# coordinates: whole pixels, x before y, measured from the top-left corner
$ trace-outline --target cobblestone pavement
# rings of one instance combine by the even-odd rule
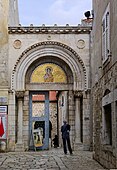
[[[64,156],[63,151],[64,150],[56,148],[58,149],[52,149],[48,151],[29,152],[16,152],[0,153],[0,170],[68,170],[103,170],[104,168],[94,160],[92,158],[92,152],[82,151],[78,151],[73,153],[73,155],[65,155]]]

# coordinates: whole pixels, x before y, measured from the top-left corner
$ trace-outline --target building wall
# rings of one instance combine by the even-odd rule
[[[50,34],[38,33],[40,34],[30,33],[31,34],[24,33],[26,34],[18,33],[14,33],[10,31],[14,29],[13,27],[9,28],[9,84],[11,87],[11,77],[13,69],[18,60],[21,55],[25,50],[30,48],[31,45],[41,42],[48,41],[60,42],[68,46],[74,50],[79,56],[83,62],[85,66],[86,70],[87,80],[86,85],[88,89],[90,85],[89,80],[90,73],[89,72],[89,47],[90,34],[85,33],[83,34],[70,34],[72,33],[62,34],[58,33]],[[85,143],[84,149],[89,151],[90,145],[90,141],[89,137],[90,131],[87,127],[88,127],[90,118],[90,109],[88,106],[89,101],[89,97],[85,97],[84,100],[83,112],[84,116],[83,119],[87,118],[85,119],[83,123],[83,130],[84,138],[83,142]],[[28,101],[29,103],[28,91],[26,92],[25,90],[23,109],[23,132],[24,146],[26,150],[28,147],[28,135],[29,121],[28,123],[29,117],[29,106]],[[74,124],[75,120],[75,116],[73,113],[75,108],[74,107],[74,95],[72,91],[71,90],[70,101],[72,95],[72,102],[70,102],[69,107],[69,113],[70,111],[69,119],[71,126],[71,136],[73,143],[75,139],[75,126]],[[56,28],[52,27],[48,29],[55,29],[56,31]],[[19,30],[20,30],[20,28],[15,28]],[[78,78],[82,79],[82,76]],[[59,85],[57,85],[57,88],[59,88]],[[64,108],[62,111],[65,112]],[[27,28],[30,30],[30,27]],[[21,28],[21,29],[25,29],[26,28]],[[67,30],[67,26],[65,29]],[[46,55],[48,56],[48,52]],[[62,124],[62,120],[60,123]],[[60,125],[59,123],[59,127],[60,129]],[[17,134],[17,130],[16,128],[16,132]],[[67,99],[64,101],[68,100],[69,99]],[[36,29],[35,26],[34,29]],[[88,105],[87,106],[87,107],[84,106]],[[9,147],[11,147],[10,144]],[[35,50],[34,48],[33,51]],[[15,108],[15,103],[14,106]],[[17,138],[16,141],[17,143]],[[61,145],[61,140],[60,143]]]
[[[93,125],[94,147],[94,158],[107,168],[117,168],[117,132],[117,109],[116,104],[117,106],[117,100],[115,96],[117,96],[117,59],[116,51],[117,47],[117,33],[116,29],[117,23],[117,1],[105,0],[106,1],[93,0],[93,10],[94,14],[93,29],[92,33],[93,45],[93,52],[91,61],[92,83],[92,91],[91,89],[93,103],[92,106],[93,106],[92,110],[93,114]],[[109,62],[103,63],[102,58],[102,18],[103,16],[108,3],[110,3],[110,46],[111,54],[108,61]],[[104,110],[106,106],[111,105],[111,120],[110,120],[112,123],[111,127],[112,133],[111,141],[112,139],[112,144],[108,144],[105,133],[107,133],[105,129],[107,125],[105,118],[106,117],[108,113]],[[107,91],[109,91],[109,94],[106,94]]]
[[[6,86],[7,88],[8,84],[8,75],[7,77],[8,73],[8,22],[7,18],[8,14],[8,5],[7,0],[3,1],[1,1],[0,4],[0,19],[1,17],[0,22],[0,86],[1,84],[0,88],[2,88],[2,86]]]
[[[65,102],[69,104],[68,109],[65,105],[62,109],[63,114],[67,117],[66,110],[70,111],[68,119],[71,126],[71,134],[72,142],[76,141],[75,140],[75,131],[77,131],[79,127],[75,128],[75,122],[77,125],[77,121],[75,121],[75,103],[79,103],[80,100],[76,102],[74,97],[79,98],[82,96],[83,102],[82,110],[83,116],[83,123],[82,127],[83,131],[83,141],[85,144],[84,150],[88,150],[90,146],[89,138],[90,130],[86,128],[89,127],[90,121],[90,109],[88,106],[90,93],[85,95],[90,87],[90,35],[91,25],[84,24],[80,26],[70,27],[72,26],[67,25],[64,27],[53,26],[49,28],[45,26],[39,27],[35,27],[32,25],[28,27],[23,27],[18,24],[18,14],[17,1],[11,0],[9,4],[6,0],[4,2],[0,2],[0,15],[2,19],[0,21],[0,71],[0,94],[1,100],[0,105],[8,105],[8,124],[7,149],[12,151],[17,150],[28,150],[29,134],[29,91],[28,86],[24,85],[22,78],[26,79],[27,74],[21,70],[25,69],[30,70],[30,67],[34,65],[36,61],[32,63],[28,57],[30,57],[32,53],[37,52],[36,49],[39,43],[42,45],[47,45],[40,42],[48,42],[51,47],[52,54],[54,57],[54,52],[57,53],[56,58],[56,62],[62,61],[66,65],[65,68],[70,72],[66,73],[74,76],[67,78],[70,80],[69,87],[61,89],[61,85],[57,86],[55,85],[56,90],[63,90],[65,94]],[[19,75],[18,81],[13,81],[20,86],[16,89],[12,86],[13,80],[13,75],[15,74],[15,70]],[[50,85],[45,90],[53,90]],[[47,58],[48,54],[43,53],[47,56],[43,58],[43,62]],[[77,107],[79,114],[81,109]],[[80,90],[81,95],[73,93],[79,93]],[[8,28],[8,22],[11,27]],[[68,96],[66,91],[68,90]],[[25,75],[23,78],[22,74]],[[35,44],[35,46],[30,47]],[[62,56],[57,56],[58,54]],[[62,124],[62,120],[60,123]],[[30,63],[30,65],[27,64]]]
[[[7,0],[3,0],[5,1],[0,1],[0,106],[7,106],[8,104],[8,17],[7,19],[8,15],[8,4]],[[6,136],[3,143],[2,142],[0,138],[0,143],[1,145],[3,144],[5,148],[6,146],[6,139],[7,141]],[[6,119],[7,121],[7,117],[6,115]],[[7,123],[6,124],[7,126]]]
[[[19,17],[18,4],[18,0],[9,0],[9,12],[8,25],[11,26],[18,26],[19,24]]]
[[[86,68],[86,72],[88,78],[89,76],[89,34],[57,34],[43,34],[45,33],[37,34],[31,34],[33,33],[27,34],[20,34],[14,33],[16,34],[9,34],[9,64],[8,62],[9,66],[9,85],[10,85],[12,71],[14,66],[15,65],[17,60],[20,56],[24,50],[28,49],[31,45],[41,42],[48,41],[53,41],[62,43],[69,46],[70,47],[77,52],[77,53],[83,61],[84,64]],[[84,46],[83,48],[79,48],[78,46],[78,42],[79,40],[83,40],[84,42]],[[19,43],[19,47],[18,45]],[[89,83],[88,81],[87,83]],[[30,27],[29,28],[30,30]],[[66,28],[67,30],[67,27]],[[56,28],[55,29],[56,31]]]

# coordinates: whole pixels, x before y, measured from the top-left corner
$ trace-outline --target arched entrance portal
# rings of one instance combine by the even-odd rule
[[[55,64],[55,61],[51,62],[53,57],[49,57],[50,62],[48,63],[46,57],[46,63],[42,63],[42,59],[35,62],[39,64],[32,63],[32,64],[27,71],[26,76],[26,85],[27,83],[26,89],[31,85],[33,90],[29,90],[29,108],[30,112],[29,117],[30,141],[33,137],[33,143],[30,143],[30,149],[34,147],[35,145],[37,149],[47,149],[52,146],[52,140],[56,134],[59,138],[59,134],[60,125],[63,125],[62,124],[61,120],[66,118],[65,116],[66,110],[68,106],[66,104],[66,109],[64,109],[64,114],[60,113],[59,108],[64,106],[64,97],[66,96],[62,96],[62,101],[58,102],[58,101],[60,97],[60,89],[58,92],[57,89],[61,83],[63,86],[67,84],[68,80],[68,79],[64,70],[57,64]],[[38,85],[40,84],[44,84],[42,85],[48,88],[45,90],[42,89],[36,90],[32,87],[36,84]],[[48,85],[49,83],[52,87],[56,84],[56,91],[49,90]],[[33,67],[34,65],[34,70],[32,69]]]
[[[62,124],[62,119],[67,119],[71,126],[71,137],[72,145],[76,141],[81,142],[82,135],[81,131],[83,126],[81,120],[82,116],[81,115],[82,112],[80,107],[81,103],[81,99],[83,95],[83,91],[87,89],[87,80],[86,71],[82,60],[74,50],[67,46],[63,44],[56,42],[43,42],[34,45],[30,47],[25,51],[22,54],[16,63],[12,74],[12,78],[11,87],[14,92],[19,110],[17,115],[18,123],[18,129],[16,138],[16,149],[19,144],[23,144],[24,149],[30,147],[30,140],[32,131],[36,132],[36,121],[40,130],[40,134],[42,130],[43,137],[46,142],[41,144],[43,149],[47,149],[49,145],[49,127],[50,111],[49,100],[51,104],[51,101],[48,94],[52,91],[56,92],[56,96],[57,100],[56,103],[57,111],[57,132],[60,136],[60,127]],[[33,104],[37,102],[42,104],[44,109],[44,113],[38,113],[41,115],[35,116],[33,110]],[[38,99],[34,99],[36,94]],[[49,73],[50,77],[47,77]],[[85,100],[85,103],[89,101]],[[77,118],[78,120],[78,126],[77,123]],[[37,136],[32,136],[35,138]]]
[[[33,62],[28,69],[26,75],[26,88],[27,90],[31,86],[29,93],[30,98],[29,103],[30,103],[29,108],[30,106],[30,118],[29,116],[30,125],[29,123],[30,134],[39,130],[38,135],[34,137],[37,144],[35,145],[40,149],[48,149],[51,145],[52,147],[52,140],[56,134],[60,139],[61,132],[60,134],[60,127],[62,124],[62,120],[66,118],[68,107],[67,102],[66,105],[63,109],[65,97],[65,95],[62,95],[62,99],[60,99],[60,93],[64,94],[64,90],[69,90],[68,85],[72,88],[73,76],[71,71],[68,65],[67,65],[61,60],[55,57],[51,56],[52,57],[45,56]],[[44,86],[37,90],[34,85],[39,86]],[[61,113],[61,110],[64,110],[64,113]],[[69,72],[69,78],[67,75]],[[41,137],[37,137],[39,136],[39,133]],[[61,146],[61,140],[59,143],[60,143]],[[62,107],[60,110],[61,105]],[[51,141],[50,143],[48,142]]]

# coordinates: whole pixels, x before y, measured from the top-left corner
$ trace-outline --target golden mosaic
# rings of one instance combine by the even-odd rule
[[[49,82],[56,83],[66,83],[67,81],[66,75],[65,73],[58,65],[50,63],[46,63],[46,64],[41,65],[36,68],[33,72],[31,78],[31,83],[42,83],[46,82],[45,83]]]

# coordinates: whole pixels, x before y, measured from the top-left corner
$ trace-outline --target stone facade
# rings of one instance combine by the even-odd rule
[[[88,52],[89,44],[89,36],[90,31],[89,31],[85,34],[75,34],[75,39],[72,40],[73,34],[69,32],[69,40],[68,38],[68,34],[60,33],[55,34],[51,33],[51,35],[49,32],[49,37],[53,37],[48,42],[48,33],[43,32],[45,33],[39,32],[41,33],[35,34],[35,29],[41,29],[39,28],[35,28],[34,26],[34,33],[25,33],[21,32],[20,35],[17,31],[18,30],[21,30],[26,28],[20,27],[10,27],[9,30],[9,67],[10,65],[9,72],[12,75],[11,90],[17,89],[17,90],[26,88],[27,92],[24,93],[26,94],[31,89],[56,90],[62,91],[66,90],[70,90],[70,97],[67,98],[69,104],[64,106],[64,107],[58,109],[59,115],[63,115],[63,117],[59,122],[59,128],[61,127],[65,112],[68,111],[69,115],[67,115],[67,120],[68,118],[70,125],[71,123],[71,137],[73,145],[78,149],[82,146],[82,149],[87,150],[91,149],[90,148],[90,140],[89,136],[90,132],[89,126],[90,122],[90,111],[88,107],[89,103],[89,96],[82,92],[86,89],[90,87],[89,86],[87,78],[89,71],[89,62],[87,62],[89,59],[89,50]],[[73,87],[72,86],[72,80],[68,80],[70,81],[69,87],[65,85],[57,84],[57,87],[54,83],[53,86],[48,84],[49,85],[40,84],[34,87],[29,84],[28,76],[26,79],[27,81],[26,85],[24,84],[21,85],[20,82],[15,75],[18,65],[21,61],[26,59],[25,55],[31,55],[27,53],[33,52],[38,50],[37,49],[43,48],[43,45],[46,48],[52,48],[52,51],[51,55],[55,55],[56,51],[60,48],[62,48],[62,53],[65,50],[69,51],[72,56],[72,51],[77,57],[77,53],[78,54],[83,56],[78,58],[84,60],[84,62],[80,61],[82,66],[80,66],[86,77],[84,80],[80,80],[81,76],[74,81],[76,81]],[[82,94],[83,97],[84,95],[83,102],[87,101],[85,102],[87,103],[83,103],[82,114],[83,116],[82,121],[83,123],[83,119],[87,122],[83,124],[81,124],[81,120],[79,120],[82,127],[83,141],[82,139],[82,143],[80,139],[80,146],[79,143],[74,145],[75,139],[75,132],[79,129],[75,130],[75,105],[76,95],[73,91],[76,91],[77,88]],[[28,134],[28,130],[29,122],[28,124],[29,116],[28,117],[29,111],[29,97],[24,95],[24,99],[25,107],[23,106],[24,110],[24,114],[22,115],[27,116],[26,120],[24,117],[23,119],[27,121],[27,123],[25,122],[24,121],[25,127],[25,131],[23,131],[25,138],[23,137],[25,140],[24,148],[26,149],[28,146],[27,147]],[[81,40],[81,36],[83,41],[85,44],[86,42],[85,47],[80,48],[76,45],[79,39]],[[14,47],[14,42],[18,39],[21,43],[21,48],[18,48]],[[59,130],[59,134],[60,144],[61,146],[61,133]],[[69,28],[61,28],[57,27],[58,31],[61,29],[65,30]],[[48,51],[44,52],[44,56],[46,55],[50,55]],[[50,29],[54,32],[54,27],[52,28],[46,28],[47,30]],[[52,60],[53,60],[51,56],[47,61]],[[23,78],[20,72],[19,77],[19,78]],[[69,31],[71,32],[72,28],[70,26]],[[30,27],[25,29],[31,31],[30,30]],[[77,27],[73,29],[77,30]],[[65,98],[66,95],[63,93]],[[72,59],[69,59],[69,63],[70,61]],[[16,30],[15,32],[12,30]],[[57,63],[59,63],[60,64],[58,60]],[[77,111],[76,109],[76,113],[77,115]],[[22,67],[21,72],[23,69]],[[81,110],[80,113],[78,114],[81,114]],[[78,79],[79,83],[77,81]],[[61,98],[60,95],[59,98]],[[38,42],[37,44],[35,43]],[[45,56],[44,59],[45,61]],[[65,67],[65,62],[64,65]],[[28,65],[27,68],[28,70]],[[87,69],[86,71],[84,70]],[[69,74],[69,69],[68,72]],[[18,84],[19,81],[19,86]],[[15,109],[15,104],[14,107]]]
[[[117,58],[116,54],[117,44],[117,35],[116,33],[117,19],[116,15],[117,11],[117,1],[105,0],[107,1],[101,1],[93,0],[93,10],[94,14],[93,29],[92,33],[93,43],[93,50],[91,63],[92,81],[92,91],[91,89],[93,105],[92,109],[93,115],[93,121],[94,151],[94,158],[107,168],[112,169],[117,168],[117,96]],[[102,45],[104,45],[102,39],[103,39],[102,34],[103,20],[105,12],[107,9],[108,6],[110,11],[106,14],[109,15],[109,26],[110,32],[109,37],[110,51],[107,57],[107,61],[103,61],[103,50]]]
[[[7,117],[8,121],[7,130],[7,136],[4,140],[0,136],[0,144],[6,141],[6,149],[9,151],[23,151],[29,149],[30,127],[31,129],[30,120],[30,92],[47,91],[57,91],[57,114],[55,107],[51,105],[51,110],[54,110],[50,116],[54,129],[52,132],[52,138],[57,131],[59,138],[59,144],[62,145],[60,128],[62,124],[63,119],[67,119],[71,127],[71,140],[73,149],[78,150],[89,150],[93,148],[94,152],[94,158],[108,169],[117,168],[117,88],[117,58],[116,54],[117,44],[117,33],[116,35],[117,19],[116,15],[117,11],[117,2],[110,0],[101,1],[93,0],[93,29],[91,32],[91,27],[90,20],[83,20],[81,24],[77,26],[58,26],[56,25],[48,27],[44,25],[37,27],[32,25],[25,27],[19,25],[17,1],[11,0],[9,2],[5,0],[0,2],[0,72],[0,106],[7,106]],[[67,83],[58,83],[54,82],[44,83],[31,83],[31,76],[36,67],[46,63],[52,63],[60,67],[64,72],[67,78]],[[107,33],[109,30],[109,33],[103,42],[102,40],[105,32],[104,24],[106,23]],[[108,47],[107,51],[102,49]],[[8,19],[8,11],[10,19]],[[4,116],[0,111],[0,115]],[[107,19],[104,21],[104,16]]]
[[[6,13],[0,13],[1,18],[3,18],[3,22],[5,22],[5,29],[1,27],[3,24],[1,19],[0,24],[1,34],[2,37],[5,30],[4,41],[0,38],[1,50],[2,48],[1,57],[1,63],[0,67],[1,71],[1,80],[0,85],[1,89],[0,93],[1,101],[1,106],[3,105],[7,106],[8,110],[7,114],[8,122],[7,134],[8,134],[6,139],[4,139],[7,145],[7,151],[23,151],[29,149],[30,137],[30,130],[32,127],[31,120],[31,100],[30,96],[31,92],[38,92],[57,91],[57,113],[56,112],[54,107],[50,107],[54,109],[53,114],[58,114],[56,119],[53,115],[50,116],[54,129],[52,132],[52,138],[56,132],[58,133],[60,146],[62,145],[60,128],[62,124],[63,119],[67,119],[71,127],[71,141],[73,149],[80,149],[89,150],[91,147],[92,141],[90,138],[91,132],[91,123],[90,106],[89,108],[90,100],[90,43],[91,23],[83,21],[81,25],[75,26],[58,26],[56,25],[48,27],[44,25],[37,27],[33,26],[32,23],[29,27],[24,27],[20,25],[17,25],[18,21],[18,12],[17,1],[11,0],[9,6],[9,11],[8,8],[8,3],[6,0],[0,7]],[[51,82],[41,83],[31,83],[31,76],[34,70],[39,66],[45,64],[45,63],[54,64],[60,67],[63,71],[67,77],[66,82],[62,83]],[[9,28],[7,21],[8,11],[10,16],[9,23]],[[15,3],[14,8],[16,9],[10,8],[13,7],[12,3]],[[1,136],[0,141],[3,141]],[[3,103],[3,96],[5,101]]]
[[[0,24],[0,105],[8,105],[8,25],[7,21],[8,11],[8,4],[6,0],[4,1],[0,1],[0,19],[1,17]],[[4,148],[6,147],[6,144],[3,140],[2,142],[0,141],[1,146]],[[6,115],[5,114],[3,119],[5,120]]]

